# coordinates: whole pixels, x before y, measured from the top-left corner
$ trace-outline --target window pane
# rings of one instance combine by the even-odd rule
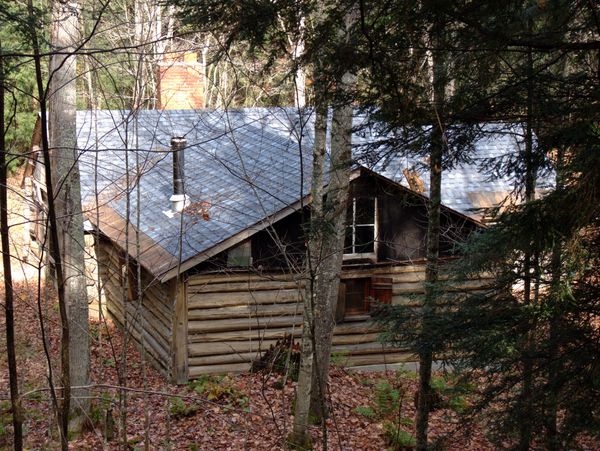
[[[252,263],[252,254],[251,241],[249,240],[233,248],[228,251],[227,260],[227,265],[230,267],[249,267]]]
[[[370,253],[374,252],[374,226],[356,226],[355,249],[355,253]]]
[[[356,224],[374,224],[375,220],[375,202],[374,198],[356,198]]]
[[[346,285],[346,301],[345,310],[346,314],[357,314],[365,312],[365,283],[364,279],[349,279],[344,281]]]

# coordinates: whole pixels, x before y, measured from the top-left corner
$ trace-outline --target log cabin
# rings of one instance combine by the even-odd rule
[[[311,111],[288,108],[250,108],[224,111],[203,109],[202,73],[184,61],[160,67],[159,110],[119,111],[98,110],[77,112],[79,166],[83,207],[89,233],[87,239],[92,291],[100,293],[110,316],[143,348],[153,365],[174,383],[183,383],[203,374],[247,371],[268,347],[287,334],[298,338],[301,333],[305,244],[303,224],[310,213],[310,190],[313,135]],[[398,156],[368,163],[357,158],[352,171],[348,204],[345,247],[332,350],[343,364],[355,366],[413,361],[411,352],[386,346],[378,340],[379,329],[371,321],[370,311],[375,302],[411,305],[417,303],[423,289],[428,175],[421,160]],[[511,176],[490,178],[483,163],[518,153],[520,136],[515,125],[487,124],[471,149],[469,161],[457,164],[444,172],[442,191],[443,213],[442,259],[453,259],[457,244],[484,225],[483,209],[514,201]],[[46,199],[41,151],[39,120],[32,140],[31,159],[26,174],[30,188],[33,242],[44,243]],[[363,115],[357,113],[352,141],[356,148],[373,144],[385,148],[390,136],[381,136]],[[473,280],[466,289],[482,289],[487,280]]]
[[[302,296],[306,281],[302,266],[305,252],[303,225],[309,213],[312,145],[311,118],[293,109],[205,110],[83,111],[78,113],[78,145],[84,212],[89,222],[98,278],[109,315],[145,350],[153,365],[172,381],[180,384],[203,374],[247,371],[264,350],[286,334],[301,336]],[[353,165],[347,211],[346,239],[333,345],[341,363],[353,366],[414,361],[411,352],[386,346],[378,340],[379,329],[371,321],[370,311],[374,302],[412,305],[423,292],[427,199],[426,173],[408,170],[397,161],[382,168]],[[446,171],[444,180],[441,255],[452,260],[458,243],[485,224],[479,209],[507,199],[511,181],[490,181],[477,165],[471,162]],[[475,143],[475,159],[485,159],[515,151],[510,136],[499,133]],[[39,225],[43,218],[44,189],[43,166],[35,161],[30,172]],[[487,280],[474,280],[466,289],[482,289]]]

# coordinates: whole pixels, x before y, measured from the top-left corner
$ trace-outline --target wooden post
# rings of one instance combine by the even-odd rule
[[[187,281],[178,278],[172,282],[172,294],[174,301],[171,348],[172,362],[172,381],[177,384],[185,384],[188,380],[188,330],[187,307]]]

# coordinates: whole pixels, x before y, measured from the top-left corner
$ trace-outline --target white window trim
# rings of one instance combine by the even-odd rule
[[[361,225],[374,227],[373,238],[373,252],[367,253],[343,253],[343,260],[358,259],[367,259],[376,260],[378,252],[378,225],[379,221],[378,214],[378,199],[375,195],[374,200],[374,224],[361,224]],[[353,241],[352,248],[356,247],[354,243],[356,234],[355,229],[356,205],[357,197],[351,197],[353,213],[352,215],[353,223],[351,224],[346,224],[345,228],[352,226],[352,233]]]

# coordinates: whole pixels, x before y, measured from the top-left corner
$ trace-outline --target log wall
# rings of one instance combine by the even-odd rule
[[[301,284],[289,276],[278,274],[265,275],[245,274],[203,274],[191,276],[187,282],[188,326],[188,376],[192,378],[208,373],[238,372],[248,370],[253,359],[286,333],[290,333],[299,339],[301,333],[302,315],[300,297]],[[346,319],[335,327],[333,341],[333,352],[337,361],[348,366],[393,363],[415,360],[415,356],[406,351],[385,346],[377,341],[379,330],[371,321],[369,314]],[[393,279],[392,304],[409,304],[415,302],[411,295],[423,293],[424,267],[420,265],[347,270],[343,271],[342,279],[373,277],[387,277]],[[472,288],[476,289],[482,286],[482,281],[475,281]]]
[[[168,284],[161,284],[153,280],[146,271],[142,268],[142,302],[128,300],[127,292],[123,287],[121,271],[122,262],[119,258],[119,252],[110,242],[102,241],[98,247],[98,261],[100,274],[106,298],[106,305],[108,312],[114,321],[131,336],[139,348],[143,347],[152,364],[167,378],[172,379],[172,361],[171,352],[172,338],[173,306],[172,291]]]
[[[141,303],[129,301],[122,286],[121,263],[117,249],[109,242],[101,242],[98,248],[98,262],[109,313],[115,322],[127,331],[140,348],[143,343],[149,359],[158,370],[171,380],[181,383],[204,374],[248,371],[253,361],[285,334],[291,334],[299,341],[301,334],[302,314],[300,296],[303,284],[290,275],[276,274],[199,274],[190,276],[177,290],[174,284],[161,284],[152,280],[146,271],[142,271],[143,298]],[[386,364],[415,361],[415,356],[410,351],[385,346],[377,340],[380,330],[372,322],[368,314],[347,318],[335,326],[332,351],[338,363],[348,366]],[[392,304],[410,305],[416,302],[413,295],[424,293],[423,283],[425,276],[423,265],[344,270],[342,279],[377,277],[392,278]],[[486,280],[471,281],[466,288],[476,290],[486,285]]]

